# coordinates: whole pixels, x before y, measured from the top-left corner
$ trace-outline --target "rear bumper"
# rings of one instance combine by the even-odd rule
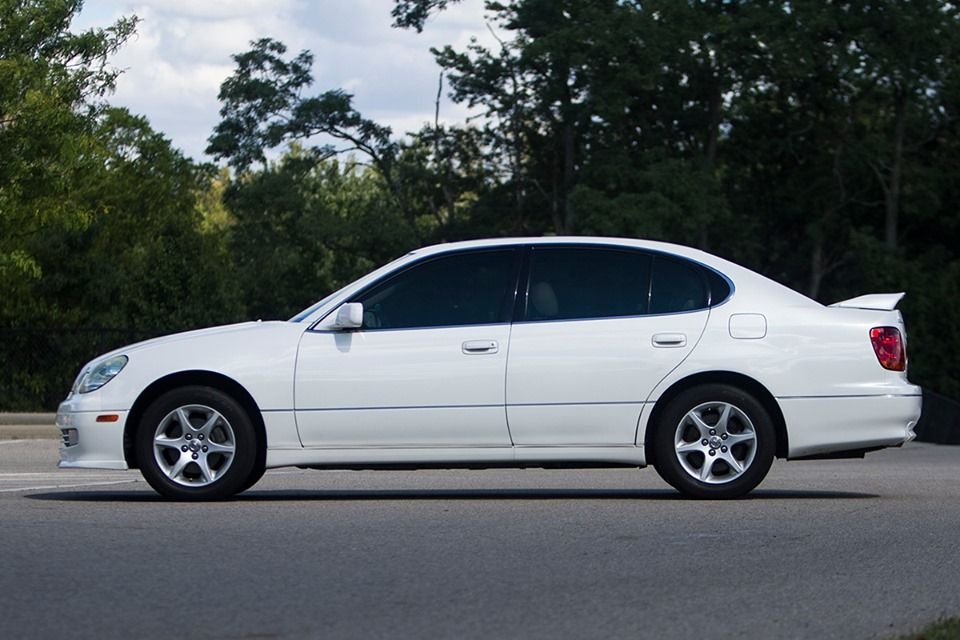
[[[64,402],[59,407],[55,423],[61,432],[61,442],[59,468],[128,469],[123,450],[123,434],[127,413],[114,411],[108,413],[120,415],[116,422],[96,422],[96,417],[104,412],[98,411],[76,411],[69,402]]]
[[[912,395],[853,396],[831,397],[777,398],[784,415],[788,436],[789,458],[797,458],[858,449],[866,449],[898,446],[915,438],[914,429],[920,416],[922,405],[922,395]]]

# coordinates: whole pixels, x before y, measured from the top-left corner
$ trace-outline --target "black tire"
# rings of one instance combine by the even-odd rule
[[[251,488],[261,479],[265,472],[265,468],[261,463],[256,463],[251,473],[237,493],[241,493],[246,491]]]
[[[169,391],[158,398],[145,411],[135,437],[137,457],[143,478],[161,495],[182,500],[214,500],[227,498],[245,489],[257,480],[257,439],[252,421],[240,404],[226,393],[210,387],[188,386]],[[181,423],[184,419],[190,425],[185,429]]]
[[[728,499],[743,496],[756,487],[768,473],[776,451],[776,432],[771,418],[760,402],[742,389],[727,384],[707,384],[685,390],[672,399],[663,409],[653,425],[652,441],[654,466],[663,479],[683,494],[693,498]]]

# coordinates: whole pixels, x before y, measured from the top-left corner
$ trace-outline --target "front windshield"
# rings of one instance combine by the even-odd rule
[[[288,322],[293,322],[297,323],[302,322],[323,306],[328,303],[347,288],[347,286],[330,294],[324,298],[290,318]],[[349,287],[360,284],[379,277],[392,269],[395,265],[414,252],[411,252],[390,262],[367,274],[367,275],[348,286]]]

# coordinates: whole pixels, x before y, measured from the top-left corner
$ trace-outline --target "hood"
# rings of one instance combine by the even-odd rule
[[[258,320],[206,328],[171,334],[123,346],[112,351],[100,355],[93,361],[98,361],[116,355],[124,354],[128,355],[135,352],[167,344],[187,341],[198,338],[219,334],[239,333],[258,329],[262,327],[287,323],[280,321],[263,322]]]

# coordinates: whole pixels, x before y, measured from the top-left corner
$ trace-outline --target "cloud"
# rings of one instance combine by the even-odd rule
[[[110,101],[147,117],[154,128],[169,136],[187,155],[205,161],[206,140],[219,120],[217,96],[221,82],[234,70],[231,55],[248,50],[250,41],[268,36],[286,43],[291,54],[307,49],[314,53],[314,92],[340,87],[354,95],[355,106],[365,115],[402,133],[417,129],[425,122],[432,122],[439,70],[428,48],[450,44],[463,49],[473,35],[488,44],[492,41],[483,20],[482,2],[467,0],[432,18],[422,34],[391,28],[390,9],[394,4],[385,0],[325,0],[321,3],[292,0],[101,0],[88,5],[74,23],[74,30],[106,26],[121,16],[134,14],[142,19],[136,36],[113,58],[114,65],[125,70]],[[440,118],[446,122],[462,121],[467,109],[444,100]]]

